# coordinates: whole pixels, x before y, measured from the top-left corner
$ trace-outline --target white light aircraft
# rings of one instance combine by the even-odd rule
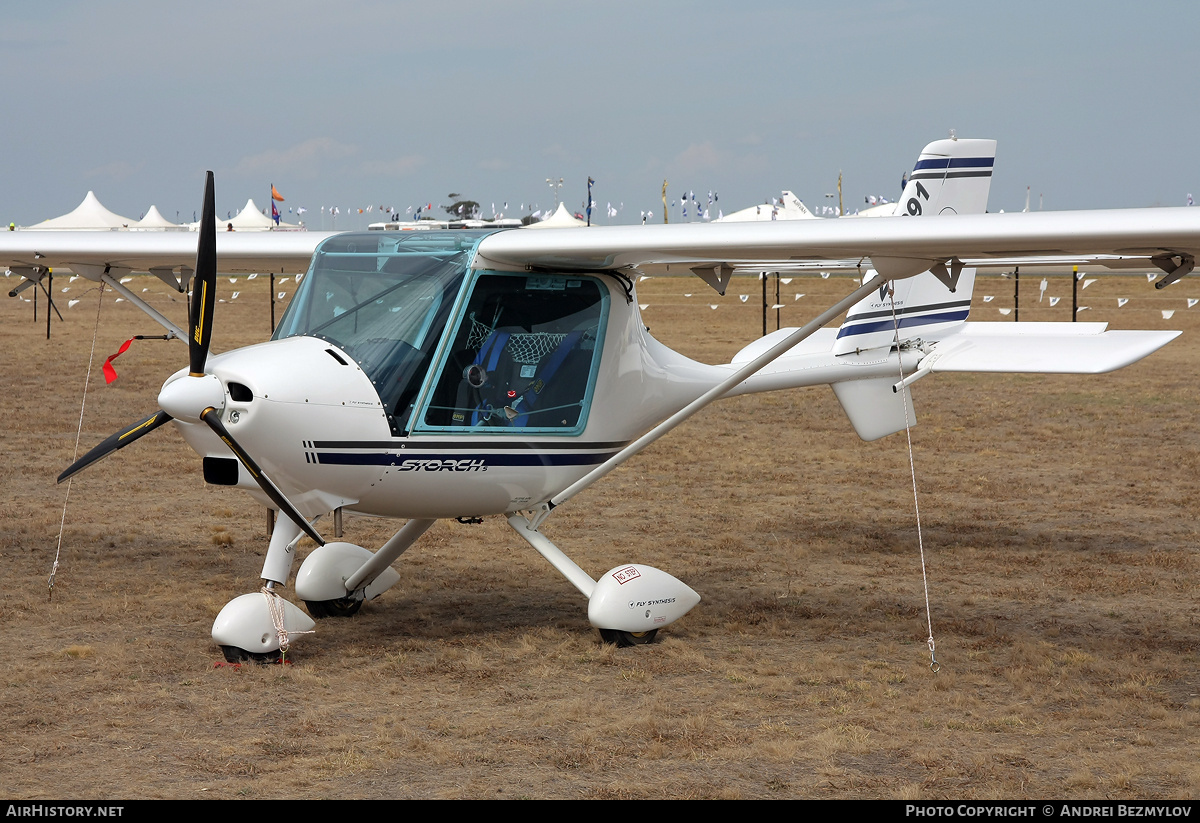
[[[746,208],[718,218],[712,221],[718,223],[808,219],[818,219],[792,191],[784,190],[777,203],[760,204]]]
[[[291,632],[310,630],[313,617],[349,616],[401,579],[391,564],[440,518],[500,516],[579,590],[603,639],[622,645],[644,644],[698,603],[699,594],[664,571],[624,560],[594,580],[544,534],[552,512],[700,409],[725,396],[830,384],[858,435],[871,440],[905,428],[913,382],[933,372],[1101,373],[1131,364],[1178,336],[1172,331],[1109,331],[1097,323],[979,323],[967,321],[974,271],[962,261],[1054,256],[1149,259],[1165,271],[1161,284],[1187,274],[1200,247],[1200,211],[1186,208],[984,215],[996,143],[953,138],[926,146],[900,202],[906,214],[934,219],[814,220],[587,228],[556,230],[377,232],[219,239],[213,229],[212,177],[208,180],[187,332],[190,364],[165,380],[156,412],[113,435],[67,469],[60,481],[170,421],[202,459],[206,483],[236,486],[279,513],[262,568],[263,590],[233,599],[218,615],[211,633],[229,661],[277,659]],[[802,328],[781,329],[745,347],[729,364],[699,364],[651,338],[640,315],[634,287],[640,273],[695,273],[722,293],[735,270],[762,271],[791,261],[868,260],[871,272],[855,290]],[[306,274],[270,341],[222,354],[210,354],[216,272],[295,265],[308,254]],[[30,240],[16,233],[0,237],[0,258],[31,269],[59,264],[119,287],[112,273],[129,268],[188,276],[175,237],[140,235]],[[315,523],[338,508],[407,520],[377,551],[344,542],[325,542]],[[292,576],[296,545],[305,534],[317,543],[295,574],[295,594],[309,613],[280,596]],[[822,328],[845,311],[841,328]]]

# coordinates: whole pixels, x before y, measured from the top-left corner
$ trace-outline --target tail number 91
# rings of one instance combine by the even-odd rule
[[[916,196],[910,197],[906,204],[906,214],[910,216],[918,216],[922,214],[922,205],[918,197],[928,201],[929,199],[929,191],[918,181],[915,186]]]

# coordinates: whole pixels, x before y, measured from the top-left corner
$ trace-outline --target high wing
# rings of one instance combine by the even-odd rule
[[[475,268],[589,269],[638,268],[647,273],[691,270],[722,292],[735,269],[790,268],[859,259],[888,279],[908,276],[952,260],[964,265],[1064,259],[1102,266],[1155,265],[1169,273],[1185,273],[1200,250],[1200,210],[1184,208],[1134,209],[940,216],[930,219],[811,220],[751,223],[589,227],[535,232],[516,230],[498,231],[481,242]],[[86,276],[108,269],[113,273],[181,271],[175,287],[184,290],[197,243],[192,232],[63,232],[22,231],[0,234],[0,265],[27,276],[49,268],[68,268]],[[217,253],[222,273],[299,273],[305,271],[317,245],[332,232],[264,232],[260,233],[218,233]]]
[[[940,216],[935,220],[826,220],[593,227],[538,232],[502,231],[482,241],[479,268],[491,263],[523,266],[598,269],[671,264],[725,264],[743,266],[865,259],[887,277],[922,265],[921,271],[951,257],[974,261],[1058,258],[1104,261],[1114,258],[1148,259],[1169,255],[1194,257],[1200,250],[1200,210],[1182,207]],[[36,266],[69,268],[74,264],[98,265],[137,271],[191,264],[197,242],[193,232],[18,231],[0,235],[0,264],[13,269]],[[222,272],[304,272],[316,246],[333,232],[217,233],[217,252]],[[901,261],[896,272],[886,271],[889,260]]]
[[[1200,209],[1178,208],[1133,209],[939,216],[918,220],[903,219],[782,221],[773,223],[697,224],[569,229],[552,232],[500,232],[482,241],[476,267],[526,267],[550,269],[592,269],[637,268],[648,273],[673,266],[689,268],[722,292],[733,270],[809,261],[841,261],[859,259],[888,279],[911,276],[947,262],[1065,258],[1091,261],[1103,267],[1111,258],[1138,259],[1171,273],[1189,269],[1200,250]]]

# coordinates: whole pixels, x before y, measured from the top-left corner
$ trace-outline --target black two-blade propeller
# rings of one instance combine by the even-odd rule
[[[189,307],[189,375],[165,385],[159,395],[159,402],[163,409],[109,437],[71,465],[57,478],[60,483],[107,455],[128,445],[172,419],[205,423],[226,444],[271,501],[303,531],[321,546],[325,541],[230,433],[219,418],[224,404],[224,389],[217,376],[204,372],[211,342],[217,273],[214,175],[210,170],[207,175],[191,301]]]

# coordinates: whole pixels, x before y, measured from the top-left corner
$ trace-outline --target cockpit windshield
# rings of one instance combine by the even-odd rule
[[[470,262],[470,252],[485,233],[458,231],[422,231],[396,234],[374,232],[337,235],[324,242],[315,253],[310,268],[276,330],[273,339],[304,335],[324,339],[349,354],[372,380],[384,404],[394,433],[401,434]]]

